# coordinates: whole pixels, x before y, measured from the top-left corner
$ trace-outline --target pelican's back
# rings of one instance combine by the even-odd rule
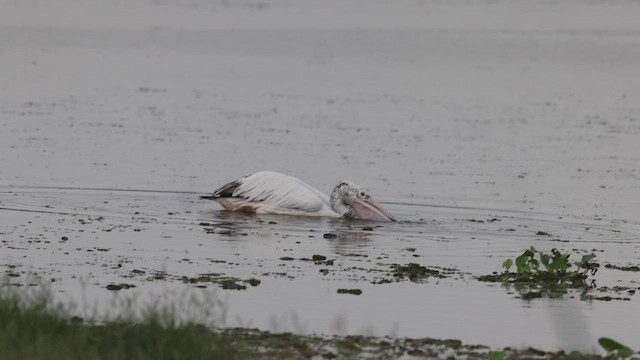
[[[331,210],[329,203],[329,197],[302,181],[294,177],[271,171],[262,171],[250,175],[244,178],[226,184],[215,191],[212,197],[229,210],[287,214],[326,216],[338,215]]]

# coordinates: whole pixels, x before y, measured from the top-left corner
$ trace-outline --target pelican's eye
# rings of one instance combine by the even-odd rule
[[[366,196],[365,192],[361,191],[359,195],[360,195],[360,197],[364,198]]]

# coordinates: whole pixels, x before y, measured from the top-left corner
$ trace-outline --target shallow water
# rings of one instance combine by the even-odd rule
[[[170,299],[185,305],[188,318],[191,292],[223,301],[224,305],[212,316],[219,324],[222,316],[227,326],[254,326],[269,330],[347,334],[356,333],[418,337],[459,338],[467,342],[503,346],[510,345],[591,349],[598,336],[611,336],[631,343],[636,335],[621,325],[636,326],[627,315],[638,310],[637,300],[604,302],[579,300],[579,292],[570,293],[561,299],[524,301],[499,286],[479,282],[473,277],[497,271],[504,258],[517,256],[527,246],[595,251],[601,264],[637,264],[638,248],[637,241],[638,225],[609,223],[601,220],[588,221],[493,210],[406,204],[385,204],[404,221],[370,228],[373,224],[339,220],[277,216],[252,216],[212,210],[212,203],[201,201],[195,194],[102,190],[13,188],[2,191],[3,218],[13,225],[3,226],[3,265],[18,265],[6,271],[20,276],[10,279],[11,283],[26,283],[29,271],[46,281],[52,278],[57,297],[80,303],[82,317],[119,310],[127,296],[137,295],[140,305]],[[419,283],[406,281],[383,284],[371,284],[384,278],[391,264],[412,262],[428,266],[456,269],[452,277]],[[221,291],[217,285],[204,283],[206,290],[183,284],[180,277],[214,272],[241,279],[258,278],[262,284],[243,291]],[[597,275],[597,286],[639,286],[634,274],[602,268]],[[113,294],[104,288],[111,283],[128,283],[137,287]],[[331,266],[303,260],[320,254],[335,262]],[[336,294],[337,288],[362,289],[362,296]],[[165,280],[150,279],[157,272],[167,273]],[[332,239],[322,236],[328,233],[338,235]],[[536,235],[541,230],[553,236]],[[145,271],[142,276],[131,271]]]
[[[600,264],[637,265],[640,261],[639,181],[640,79],[636,74],[640,48],[639,5],[625,2],[558,4],[501,3],[327,2],[243,2],[244,6],[142,2],[129,8],[105,4],[89,8],[70,0],[54,10],[42,4],[10,4],[0,15],[0,73],[4,80],[0,89],[0,265],[11,283],[29,284],[29,271],[49,281],[59,300],[77,303],[83,316],[129,306],[123,299],[136,296],[142,302],[182,302],[186,315],[201,318],[191,300],[192,294],[222,301],[209,315],[218,323],[303,332],[385,334],[416,337],[457,338],[469,343],[591,350],[602,335],[630,344],[639,343],[638,326],[631,315],[639,312],[638,300],[631,294],[610,294],[631,300],[581,301],[577,292],[560,299],[521,300],[512,291],[473,278],[500,270],[501,262],[531,246],[547,251],[554,247],[576,255],[594,251]],[[328,193],[340,177],[362,184],[402,222],[382,225],[335,220],[234,214],[198,197],[235,178],[262,168],[289,173]],[[389,277],[390,265],[412,263],[455,270],[448,278],[372,284]],[[218,284],[183,284],[182,276],[193,277],[207,272],[262,282],[243,291],[221,289]],[[595,277],[597,288],[620,286],[638,288],[637,273],[601,268]],[[112,293],[104,287],[113,283],[133,284],[137,287]],[[314,255],[325,255],[334,265],[307,261]],[[339,288],[362,289],[362,295],[336,294]],[[157,272],[166,273],[164,280],[152,279]]]

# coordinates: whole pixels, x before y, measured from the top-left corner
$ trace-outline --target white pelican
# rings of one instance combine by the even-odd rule
[[[203,196],[202,198],[217,200],[226,210],[277,214],[311,216],[342,217],[375,221],[397,221],[394,217],[384,209],[368,194],[357,185],[341,179],[334,188],[330,197],[300,180],[294,177],[271,171],[261,171],[228,183],[219,188],[210,196]]]

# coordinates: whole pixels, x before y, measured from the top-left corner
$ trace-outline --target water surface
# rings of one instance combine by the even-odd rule
[[[0,120],[0,266],[10,283],[28,284],[30,273],[49,283],[60,301],[78,304],[78,313],[88,317],[129,306],[124,299],[135,297],[141,303],[174,302],[187,315],[220,323],[283,331],[449,338],[495,346],[525,346],[591,350],[601,335],[629,344],[640,343],[633,316],[640,309],[635,294],[616,294],[630,300],[582,301],[578,292],[556,299],[521,300],[513,291],[474,279],[500,269],[501,262],[531,246],[547,251],[555,247],[576,257],[594,251],[600,263],[627,266],[640,263],[639,172],[640,101],[638,5],[626,2],[541,4],[522,2],[451,3],[423,2],[245,2],[241,4],[144,2],[126,7],[105,4],[89,7],[67,0],[54,9],[44,4],[8,4],[0,16]],[[341,177],[363,185],[402,221],[380,225],[339,220],[232,214],[198,197],[233,179],[260,169],[291,173],[327,193]],[[414,263],[440,269],[453,269],[449,277],[418,283],[407,281],[373,284],[388,277],[391,265]],[[212,273],[262,282],[243,291],[222,289],[216,284],[185,284],[182,279]],[[603,268],[596,275],[596,288],[619,286],[638,288],[636,273]],[[208,316],[199,314],[192,298],[216,300]],[[109,292],[107,284],[132,283],[136,288]],[[361,289],[362,295],[337,294],[339,288]],[[314,255],[324,255],[333,265],[308,261]]]

